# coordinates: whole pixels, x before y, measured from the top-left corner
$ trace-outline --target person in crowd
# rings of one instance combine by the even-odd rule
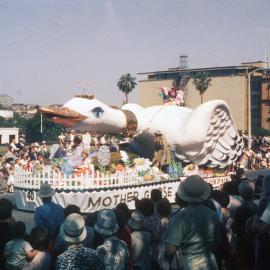
[[[13,139],[12,140],[10,144],[11,149],[13,153],[18,152],[20,150],[16,145],[16,139],[15,138]]]
[[[34,217],[35,225],[47,229],[48,233],[50,239],[55,239],[59,231],[59,229],[64,220],[64,209],[59,205],[53,202],[52,203],[52,198],[55,193],[55,192],[48,183],[43,183],[45,184],[41,184],[40,189],[37,195],[41,198],[43,205],[36,208],[35,210]]]
[[[5,246],[4,252],[5,262],[5,269],[8,270],[20,270],[28,260],[32,260],[34,258],[38,251],[34,250],[28,242],[24,240],[25,235],[26,231],[26,227],[24,223],[20,221],[14,223],[12,230],[13,230],[13,240],[9,241]]]
[[[151,240],[151,234],[145,230],[144,217],[142,213],[136,210],[132,212],[130,219],[129,218],[128,224],[131,230],[131,234],[132,256],[132,261],[133,267],[137,267],[138,269],[145,270],[150,270],[151,268],[151,258],[150,254]]]
[[[221,222],[225,227],[227,222],[230,216],[229,213],[228,206],[230,202],[230,198],[229,195],[225,192],[221,190],[215,189],[217,190],[213,190],[212,195],[212,199],[215,201],[213,202],[217,202],[221,209],[220,210],[218,209],[219,207],[215,204],[217,211],[219,211],[221,212],[221,216],[219,216],[219,218]]]
[[[126,269],[128,262],[128,249],[126,243],[118,238],[116,235],[119,229],[119,225],[118,225],[116,220],[116,216],[113,210],[109,209],[104,209],[97,212],[97,219],[94,227],[96,234],[96,240],[97,252],[101,259],[104,261],[106,270],[122,270]]]
[[[3,169],[4,175],[7,181],[7,192],[12,193],[10,192],[14,192],[14,159],[12,158],[7,158],[5,163],[3,167]]]
[[[61,239],[61,234],[58,234],[58,235],[55,242],[53,246],[53,253],[55,257],[60,254],[67,250],[69,243],[65,242],[65,241],[62,237]],[[85,238],[82,242],[82,244],[84,247],[93,248],[94,236],[94,229],[91,227],[87,226],[86,228],[87,234]],[[75,213],[81,215],[81,212],[79,207],[75,205],[71,204],[64,209],[64,214],[65,220],[66,220],[68,216]]]
[[[16,147],[20,150],[18,151],[22,151],[25,147],[25,141],[23,137],[22,136],[19,140],[19,141],[16,145]]]
[[[234,216],[235,211],[237,207],[238,207],[242,204],[243,200],[241,196],[239,196],[238,191],[238,189],[236,192],[236,187],[237,187],[233,181],[228,181],[230,182],[225,182],[222,187],[222,191],[223,191],[230,196],[229,197],[230,201],[228,206],[227,207],[229,212],[229,216],[233,218]]]
[[[150,195],[151,200],[154,202],[155,206],[156,206],[158,202],[162,199],[162,191],[159,189],[152,189]]]
[[[48,157],[49,159],[50,153],[49,149],[45,140],[43,140],[41,144],[40,151],[40,155],[41,153],[43,157],[47,159]]]
[[[48,270],[50,269],[51,257],[47,250],[48,250],[49,243],[49,239],[47,231],[43,228],[39,227],[34,227],[31,231],[30,237],[29,241],[34,250],[38,251],[37,252],[35,256],[30,262],[26,262],[23,267],[22,270]]]
[[[128,221],[131,216],[131,211],[128,207],[126,203],[119,203],[116,207],[116,211],[120,211],[121,212],[125,215],[125,219]]]
[[[85,222],[83,217],[77,213],[73,213],[68,216],[65,221],[61,226],[60,231],[60,235],[69,246],[67,250],[57,257],[55,269],[58,270],[79,270],[83,269],[96,270],[101,270],[105,269],[104,266],[103,258],[94,250],[83,246],[82,243],[86,237],[87,233],[85,226]]]
[[[159,267],[157,266],[158,262],[157,260],[158,254],[159,244],[161,237],[162,230],[160,216],[156,213],[155,209],[155,205],[153,201],[152,200],[148,198],[143,198],[145,199],[140,200],[139,205],[139,209],[138,209],[144,216],[145,230],[151,233],[151,250],[152,262],[153,266],[151,267]]]
[[[177,194],[180,198],[188,203],[186,208],[176,214],[169,226],[166,241],[166,253],[171,261],[177,250],[181,250],[181,256],[180,261],[182,269],[186,270],[213,269],[218,269],[217,263],[214,254],[216,248],[221,240],[221,237],[219,221],[215,212],[201,203],[209,198],[211,191],[210,187],[202,178],[197,175],[188,176],[183,182],[180,183]]]
[[[238,190],[240,195],[243,199],[242,205],[237,208],[235,212],[232,226],[232,230],[235,235],[235,252],[234,257],[235,269],[248,269],[252,270],[254,267],[254,251],[253,253],[254,244],[253,239],[249,238],[246,232],[246,223],[249,218],[255,215],[257,209],[257,205],[253,201],[253,196],[255,189],[255,185],[252,181],[248,180],[244,180],[238,185]]]
[[[267,208],[270,203],[270,175],[266,175],[263,180],[263,189],[257,210],[252,222],[252,230],[256,233],[255,244],[255,269],[258,270],[270,269],[270,261],[269,252],[270,240],[269,231],[267,230],[267,226],[265,226],[266,222],[263,221],[267,219],[266,218],[268,212]]]
[[[12,213],[13,207],[12,202],[7,199],[3,198],[1,199],[0,200],[0,247],[0,269],[4,269],[4,248],[7,242],[8,242],[13,239],[12,238],[12,227],[15,222],[15,221],[12,217]]]
[[[171,205],[168,199],[164,198],[157,203],[156,208],[157,213],[159,214],[161,219],[160,218],[161,224],[161,238],[165,231],[167,230],[170,219],[171,211]]]
[[[118,225],[119,225],[119,229],[117,235],[118,238],[126,243],[128,249],[128,253],[129,255],[128,260],[127,269],[131,269],[132,267],[132,255],[131,236],[131,231],[128,225],[127,224],[128,220],[126,217],[125,212],[115,209],[116,220]]]
[[[8,146],[7,151],[5,154],[5,158],[6,160],[10,158],[13,159],[17,158],[15,157],[17,156],[13,153],[12,148],[11,146]]]
[[[30,147],[29,151],[29,155],[30,161],[34,161],[37,160],[37,149],[34,145]]]

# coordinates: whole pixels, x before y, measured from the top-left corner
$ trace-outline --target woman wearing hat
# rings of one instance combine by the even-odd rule
[[[102,259],[95,250],[89,248],[83,247],[82,243],[87,235],[84,218],[80,214],[74,213],[68,216],[65,221],[62,225],[60,229],[60,236],[65,242],[69,244],[68,248],[65,252],[58,256],[55,269],[58,270],[79,270],[83,269],[96,270],[101,270],[105,269],[103,264]]]
[[[220,230],[218,218],[215,212],[202,204],[205,201],[209,198],[211,191],[209,185],[202,178],[197,175],[193,175],[188,177],[182,182],[180,184],[176,194],[179,198],[187,203],[187,207],[176,214],[169,226],[166,241],[166,254],[172,258],[176,251],[180,249],[182,255],[179,261],[182,270],[200,270],[204,269],[211,270],[219,269],[218,268],[214,254],[215,249],[221,240]]]
[[[125,242],[119,239],[116,235],[119,229],[119,225],[118,225],[116,220],[116,216],[113,210],[109,209],[104,209],[97,212],[97,219],[94,227],[96,234],[98,244],[97,251],[99,255],[103,260],[105,264],[105,269],[116,270],[122,270],[126,269],[127,264],[128,260],[128,255],[129,255],[127,246]]]

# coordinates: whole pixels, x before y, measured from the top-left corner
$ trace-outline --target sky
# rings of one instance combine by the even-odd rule
[[[93,94],[100,100],[109,105],[121,105],[124,97],[117,87],[117,82],[122,74],[129,72],[139,80],[144,78],[137,75],[141,72],[164,70],[179,66],[179,55],[187,54],[190,68],[238,65],[242,62],[264,60],[266,55],[270,53],[270,0],[102,0],[0,0],[0,94],[6,94],[13,98],[14,103],[36,104],[40,105],[63,104],[75,95],[84,93]],[[130,95],[130,102],[137,102],[137,87]]]

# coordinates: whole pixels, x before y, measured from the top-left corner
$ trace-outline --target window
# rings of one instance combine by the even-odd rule
[[[14,138],[15,140],[15,135],[9,135],[9,143],[11,143]]]

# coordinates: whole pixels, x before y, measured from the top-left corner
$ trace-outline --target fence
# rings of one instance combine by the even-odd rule
[[[156,183],[152,181],[146,181],[143,177],[138,175],[138,173],[133,171],[131,172],[126,171],[122,172],[117,172],[113,174],[109,172],[103,173],[97,170],[92,170],[91,173],[87,172],[83,174],[79,175],[74,174],[66,175],[60,172],[55,171],[50,169],[44,170],[34,170],[32,169],[28,171],[23,169],[17,169],[14,174],[15,181],[14,185],[18,188],[27,189],[39,189],[41,183],[48,182],[54,189],[65,190],[75,190],[98,189],[121,187],[133,186],[145,184],[150,183]],[[215,188],[219,188],[224,183],[230,180],[230,178],[226,176],[222,177],[206,178],[205,180],[209,183]],[[186,177],[180,177],[180,180],[182,180]]]

